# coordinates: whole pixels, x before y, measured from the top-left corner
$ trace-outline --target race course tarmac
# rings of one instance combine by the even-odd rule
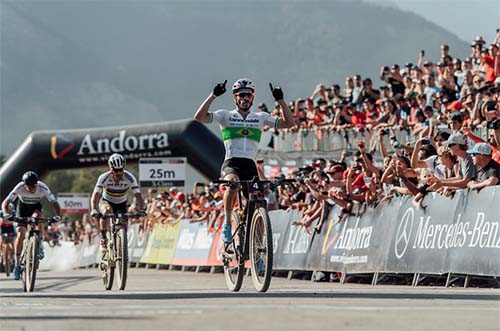
[[[0,275],[0,330],[213,330],[454,330],[500,330],[500,289],[447,289],[438,287],[376,286],[354,284],[320,283],[282,278],[273,278],[269,292],[264,294],[256,293],[253,288],[250,277],[246,277],[243,289],[238,293],[227,292],[222,274],[214,274],[146,269],[130,269],[126,291],[104,291],[97,269],[80,269],[67,272],[39,272],[35,293],[22,293],[21,282]]]

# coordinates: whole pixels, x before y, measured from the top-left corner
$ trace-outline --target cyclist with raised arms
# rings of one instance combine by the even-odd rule
[[[287,128],[294,125],[294,120],[286,102],[284,101],[283,92],[280,87],[273,87],[271,83],[269,85],[273,96],[280,106],[282,111],[279,117],[275,117],[265,112],[254,112],[250,110],[253,104],[255,89],[255,85],[248,78],[240,78],[232,86],[233,99],[236,105],[236,109],[232,110],[221,109],[214,112],[208,110],[215,99],[226,92],[226,81],[215,86],[212,93],[205,99],[196,112],[194,118],[203,123],[210,123],[215,122],[219,123],[226,151],[225,158],[221,168],[221,177],[225,180],[251,180],[258,175],[255,161],[263,127],[267,125],[277,128]],[[232,242],[231,216],[237,196],[237,188],[230,188],[224,192],[224,222],[222,230],[222,240],[227,243]]]
[[[95,219],[99,219],[101,234],[101,244],[103,247],[103,255],[106,252],[107,238],[106,234],[109,226],[109,221],[101,217],[102,214],[115,213],[127,213],[128,191],[132,190],[136,200],[138,210],[144,211],[144,204],[138,183],[134,175],[130,172],[124,169],[126,162],[125,158],[120,154],[115,153],[109,157],[108,164],[110,170],[104,173],[99,176],[91,198],[91,216]],[[98,212],[98,207],[102,196],[103,199]]]
[[[56,214],[53,219],[60,222],[60,207],[55,197],[46,184],[39,180],[39,176],[33,171],[27,171],[22,177],[22,181],[17,184],[2,203],[2,211],[4,216],[4,220],[12,220],[12,209],[8,206],[17,202],[17,211],[16,213],[18,217],[29,217],[44,218],[41,202],[42,198],[46,198],[52,204]],[[26,232],[27,226],[20,223],[17,228],[17,235],[14,246],[15,257],[15,261],[14,277],[16,280],[20,279],[20,273],[21,269],[19,264]],[[44,235],[44,228],[43,224],[38,224],[37,229],[40,234],[41,239]],[[39,258],[40,260],[44,258],[43,246],[40,244]]]

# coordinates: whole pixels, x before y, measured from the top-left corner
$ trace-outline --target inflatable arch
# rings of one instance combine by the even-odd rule
[[[48,131],[37,131],[30,134],[16,151],[0,169],[0,197],[2,201],[20,179],[23,173],[28,170],[34,170],[41,176],[51,170],[87,167],[106,164],[108,157],[113,153],[119,153],[124,155],[128,161],[136,161],[140,158],[147,157],[186,157],[189,164],[211,180],[219,177],[219,170],[224,158],[224,146],[221,140],[204,125],[192,119],[177,121],[118,127]]]

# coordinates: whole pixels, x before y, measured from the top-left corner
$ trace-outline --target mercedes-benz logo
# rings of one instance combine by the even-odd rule
[[[410,242],[411,234],[413,226],[414,216],[414,212],[413,208],[409,208],[405,213],[402,218],[397,231],[395,241],[394,251],[397,258],[400,259],[404,256]]]

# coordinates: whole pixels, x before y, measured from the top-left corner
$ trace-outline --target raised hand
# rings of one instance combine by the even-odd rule
[[[227,80],[225,80],[224,83],[219,83],[214,87],[213,91],[213,95],[217,97],[225,93],[226,92],[226,88]]]
[[[279,101],[284,99],[283,91],[282,90],[279,86],[275,87],[273,87],[272,83],[269,83],[269,86],[271,90],[273,96],[276,101]]]

